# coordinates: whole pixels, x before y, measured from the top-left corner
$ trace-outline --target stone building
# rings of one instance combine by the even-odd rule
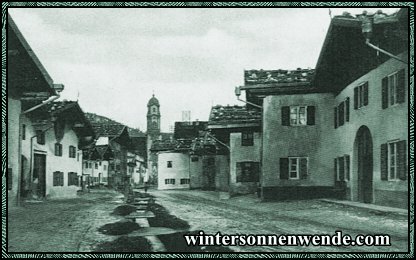
[[[408,122],[409,75],[408,66],[408,10],[402,9],[397,13],[389,16],[380,12],[372,15],[365,14],[354,17],[350,15],[335,16],[332,20],[315,70],[280,71],[268,74],[269,80],[259,79],[258,75],[268,71],[245,71],[245,85],[241,88],[246,91],[247,101],[262,105],[262,151],[261,190],[263,199],[281,199],[323,197],[333,196],[360,202],[406,208],[408,204]],[[363,20],[371,20],[370,30],[363,30]],[[370,44],[375,42],[378,47],[391,53],[390,57]]]

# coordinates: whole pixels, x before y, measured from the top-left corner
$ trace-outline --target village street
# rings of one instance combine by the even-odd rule
[[[156,207],[150,209],[156,213],[155,221],[149,221],[151,226],[165,227],[156,231],[163,235],[157,237],[165,244],[166,252],[207,252],[203,250],[184,247],[184,241],[180,241],[185,230],[197,231],[202,230],[207,234],[215,234],[219,231],[223,234],[332,234],[337,230],[352,236],[359,234],[389,234],[391,238],[391,247],[277,247],[265,247],[267,246],[217,248],[209,252],[302,252],[306,251],[323,252],[358,252],[364,250],[370,252],[402,252],[407,250],[407,216],[344,206],[316,200],[281,202],[261,202],[253,195],[249,195],[220,200],[218,192],[191,190],[164,191],[150,190],[149,194],[156,198]],[[13,209],[8,216],[8,252],[152,252],[144,238],[140,236],[141,228],[134,232],[138,236],[113,236],[117,234],[127,234],[134,230],[116,230],[113,235],[103,234],[110,229],[110,225],[117,224],[120,229],[128,229],[130,222],[125,222],[124,217],[116,214],[116,208],[126,207],[122,194],[108,190],[93,190],[74,199],[56,200],[34,203],[27,203],[22,207]],[[175,228],[175,233],[165,231],[169,228]],[[108,230],[102,230],[105,224]],[[166,214],[164,208],[171,214]]]

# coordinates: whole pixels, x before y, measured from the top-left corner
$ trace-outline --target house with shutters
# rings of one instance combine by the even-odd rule
[[[94,132],[78,103],[73,101],[55,101],[28,113],[20,119],[24,126],[22,129],[22,144],[21,155],[25,163],[22,166],[22,192],[28,196],[38,198],[54,198],[75,197],[80,189],[80,180],[82,173],[82,149],[91,145],[94,139]]]
[[[82,183],[83,188],[88,184],[88,187],[95,186],[108,186],[109,180],[109,176],[114,173],[110,171],[110,163],[112,163],[114,158],[114,153],[109,145],[95,145],[87,149],[86,148],[83,152]]]
[[[262,105],[262,125],[261,132],[262,136],[261,145],[261,174],[260,179],[262,199],[286,199],[309,198],[315,196],[327,197],[332,193],[334,184],[332,172],[333,162],[323,160],[323,158],[331,158],[333,152],[324,148],[332,145],[333,141],[330,137],[333,131],[332,124],[332,111],[334,97],[332,93],[323,93],[310,84],[315,72],[313,69],[299,69],[293,70],[276,70],[272,71],[260,70],[249,70],[244,72],[245,78],[245,85],[241,88],[246,91],[246,95],[248,102]]]
[[[207,127],[210,133],[210,137],[213,138],[216,144],[216,149],[212,155],[206,155],[203,159],[203,170],[202,174],[204,182],[202,183],[215,187],[216,190],[229,192],[230,195],[255,193],[259,187],[260,172],[261,130],[261,112],[255,109],[244,106],[224,106],[219,105],[212,107]]]
[[[3,124],[2,131],[2,136],[3,140],[7,140],[7,195],[8,205],[15,205],[30,192],[32,180],[30,177],[30,165],[31,159],[28,148],[26,155],[22,155],[22,143],[28,140],[33,140],[34,132],[29,133],[26,128],[31,128],[33,121],[37,121],[36,117],[46,117],[46,113],[39,113],[36,109],[44,102],[52,100],[51,97],[55,97],[59,94],[57,86],[31,48],[9,14],[7,16],[7,107],[7,128]],[[31,125],[27,125],[21,121],[26,119]]]
[[[34,197],[42,199],[49,198],[74,197],[79,189],[79,178],[81,171],[82,154],[80,150],[91,144],[94,138],[94,133],[77,102],[67,101],[56,101],[64,87],[60,84],[54,84],[48,73],[34,53],[10,16],[8,16],[7,26],[8,34],[8,99],[7,103],[8,109],[8,124],[7,128],[8,152],[8,194],[9,202],[18,202],[22,199]]]
[[[127,155],[130,148],[131,150],[131,142],[128,131],[128,127],[119,123],[99,122],[92,120],[92,125],[97,136],[98,137],[95,144],[97,146],[109,146],[112,152],[113,156],[111,160],[109,160],[108,167],[108,176],[107,182],[108,186],[115,188],[122,188],[130,183],[130,178],[127,173],[128,173],[128,166],[127,164],[128,160]],[[93,166],[95,169],[95,164]],[[96,162],[99,164],[99,161]],[[93,176],[96,178],[97,176]]]
[[[244,89],[248,101],[262,106],[263,113],[262,132],[262,169],[260,181],[263,198],[281,199],[323,197],[336,197],[366,203],[406,208],[408,204],[408,111],[409,86],[408,55],[408,10],[402,9],[395,14],[387,15],[380,12],[373,14],[364,13],[356,16],[345,14],[333,17],[319,57],[316,69],[304,72],[300,69],[293,71],[246,71]],[[365,27],[363,21],[370,21],[370,27]],[[384,53],[375,48],[371,43],[375,43]]]
[[[319,88],[334,93],[333,124],[334,133],[333,137],[337,144],[334,150],[333,167],[335,186],[343,188],[343,197],[350,200],[404,208],[408,207],[409,178],[408,163],[408,102],[409,98],[408,41],[408,10],[404,8],[394,14],[388,15],[378,12],[374,14],[363,13],[354,17],[344,15],[333,18],[317,63],[315,78],[313,84]],[[390,52],[390,56],[368,45],[377,45],[381,50]]]

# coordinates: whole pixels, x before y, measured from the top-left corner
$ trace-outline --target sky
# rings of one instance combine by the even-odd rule
[[[154,8],[8,8],[10,15],[54,81],[66,85],[60,99],[77,100],[84,112],[91,112],[108,117],[132,127],[146,131],[147,102],[154,94],[161,104],[161,131],[169,131],[174,122],[182,120],[182,111],[191,111],[191,120],[207,121],[212,105],[245,105],[234,96],[234,88],[244,83],[243,72],[248,69],[282,69],[315,68],[330,22],[329,8],[321,8]],[[333,16],[347,12],[360,15],[364,8],[330,8]],[[394,13],[398,8],[367,8],[371,13],[380,9],[387,13]]]

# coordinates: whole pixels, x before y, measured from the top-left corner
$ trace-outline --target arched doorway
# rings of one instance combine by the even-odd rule
[[[365,126],[361,126],[358,131],[356,137],[355,141],[355,145],[357,154],[356,158],[357,174],[357,179],[358,201],[366,203],[373,203],[373,147],[371,134],[369,129]]]

